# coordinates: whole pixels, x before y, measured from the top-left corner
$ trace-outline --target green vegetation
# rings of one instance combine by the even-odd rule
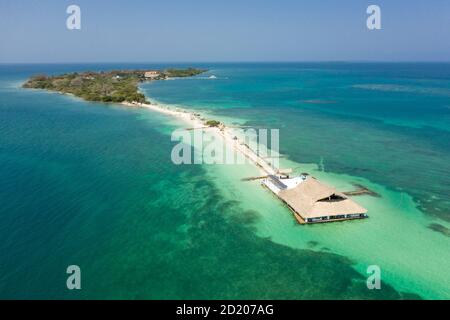
[[[207,122],[206,120],[206,125],[210,127],[218,127],[221,123],[220,121],[214,120],[208,120]]]
[[[146,101],[145,96],[138,92],[138,83],[142,81],[140,73],[132,71],[127,72],[121,71],[114,71],[112,72],[102,72],[98,73],[90,72],[65,74],[49,77],[42,75],[33,77],[24,84],[23,87],[30,88],[44,89],[58,92],[71,94],[89,101],[114,102],[134,101],[142,103]]]
[[[189,77],[197,75],[207,71],[207,70],[193,68],[189,68],[187,69],[168,69],[163,72],[163,76],[164,75],[167,77]]]
[[[31,78],[22,86],[25,88],[30,88],[50,90],[62,93],[72,94],[88,101],[111,102],[119,103],[122,102],[134,102],[145,103],[147,102],[144,94],[140,93],[138,87],[139,83],[149,80],[145,78],[145,70],[116,70],[108,72],[94,72],[72,73],[54,76],[38,75]],[[206,71],[204,70],[190,68],[185,70],[169,69],[161,73],[161,75],[154,80],[164,79],[168,77],[184,77],[193,76]]]

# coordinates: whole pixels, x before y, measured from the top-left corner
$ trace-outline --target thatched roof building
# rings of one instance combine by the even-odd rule
[[[322,222],[351,219],[367,217],[367,210],[349,198],[344,194],[331,187],[327,186],[309,175],[303,182],[292,188],[282,189],[277,193],[278,197],[284,201],[294,212],[297,219],[300,223],[305,223]]]
[[[161,73],[159,71],[155,70],[149,70],[144,73],[144,77],[146,78],[150,78],[151,79],[159,77]]]

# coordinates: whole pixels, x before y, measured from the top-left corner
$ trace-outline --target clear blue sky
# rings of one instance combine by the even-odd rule
[[[130,0],[126,1],[104,0],[48,0],[42,1],[0,0],[0,62],[120,62],[263,61],[357,60],[396,61],[450,61],[450,0],[372,0],[167,0]],[[66,7],[71,4],[80,5],[82,12],[82,28],[79,32],[66,30]],[[378,4],[382,10],[382,31],[369,31],[366,27],[366,9],[369,4]]]

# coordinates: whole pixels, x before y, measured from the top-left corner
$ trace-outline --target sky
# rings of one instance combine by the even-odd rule
[[[159,62],[318,61],[450,61],[450,0],[444,0],[319,0],[130,0],[126,1],[112,0],[0,0],[0,63],[66,63],[89,62]],[[373,3],[381,8],[381,30],[369,30],[366,25],[367,16],[366,9]],[[74,4],[81,8],[81,30],[70,30],[66,27],[67,7]]]

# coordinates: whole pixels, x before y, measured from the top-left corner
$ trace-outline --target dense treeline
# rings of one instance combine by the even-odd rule
[[[189,77],[197,75],[202,73],[206,71],[206,70],[199,69],[193,68],[190,68],[186,69],[168,69],[163,72],[163,74],[167,77]]]
[[[141,70],[123,71],[122,69],[109,72],[94,72],[72,73],[54,76],[38,75],[33,77],[26,82],[22,87],[29,88],[43,89],[65,93],[69,93],[89,101],[112,102],[136,102],[145,103],[146,101],[144,94],[140,93],[138,89],[138,84],[143,81],[146,81],[145,75],[145,71]],[[204,70],[191,68],[183,70],[169,69],[161,72],[154,80],[164,79],[170,77],[184,77],[193,76],[204,72]]]

